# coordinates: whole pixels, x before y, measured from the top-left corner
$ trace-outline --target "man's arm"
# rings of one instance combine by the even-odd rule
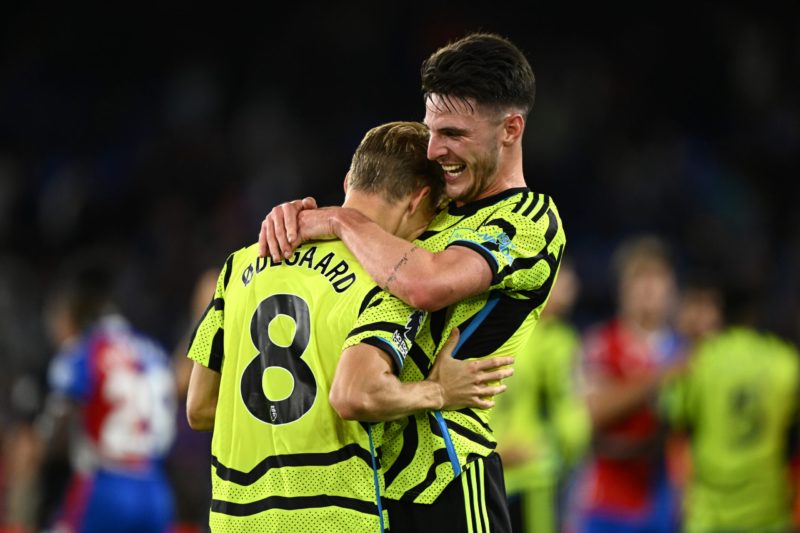
[[[513,357],[501,357],[477,361],[464,361],[453,358],[451,354],[457,343],[458,335],[455,329],[445,346],[439,354],[428,378],[417,382],[401,382],[393,372],[391,359],[385,352],[371,345],[362,343],[345,349],[338,364],[329,399],[333,407],[342,418],[350,420],[383,421],[398,419],[424,410],[455,409],[466,407],[489,408],[495,404],[491,397],[505,391],[506,386],[498,381],[513,375],[513,369],[507,366],[513,364]]]
[[[643,374],[635,379],[620,381],[593,375],[589,380],[589,390],[584,394],[593,426],[597,428],[604,428],[617,422],[656,397],[661,387],[664,383],[685,371],[685,363],[681,361],[670,366]]]
[[[198,363],[194,362],[189,383],[187,398],[187,419],[191,428],[198,431],[213,431],[221,374],[213,370],[207,368]]]
[[[485,292],[491,285],[492,271],[485,258],[476,252],[465,247],[455,246],[438,253],[431,253],[387,232],[356,210],[336,207],[317,209],[302,209],[302,205],[296,201],[273,210],[263,222],[259,242],[262,255],[270,254],[276,261],[289,256],[302,241],[336,236],[341,239],[376,283],[414,308],[430,311],[436,311],[473,295]]]

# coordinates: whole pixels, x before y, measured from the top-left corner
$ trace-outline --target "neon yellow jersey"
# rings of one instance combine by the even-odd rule
[[[692,475],[686,491],[686,527],[688,531],[768,531],[789,529],[791,507],[786,449],[790,428],[796,419],[800,378],[797,353],[794,348],[772,336],[743,328],[732,328],[700,345],[691,362],[690,371],[670,388],[663,399],[673,421],[686,426],[690,432],[692,452]]]
[[[341,419],[328,403],[329,390],[345,338],[360,314],[380,291],[340,241],[305,243],[290,260],[276,264],[258,257],[256,245],[232,253],[221,271],[213,301],[197,326],[187,357],[221,374],[212,445],[212,498],[210,525],[214,531],[334,532],[381,531],[377,492],[382,489],[383,478],[373,468],[369,426]],[[373,444],[379,447],[383,426],[372,426]]]
[[[559,319],[550,317],[539,322],[524,350],[517,355],[514,367],[515,373],[509,384],[507,392],[497,397],[492,417],[492,423],[498,443],[531,451],[531,460],[512,466],[505,463],[504,472],[507,492],[511,494],[539,488],[556,486],[565,466],[578,459],[588,443],[590,425],[587,411],[578,393],[574,377],[580,351],[580,337],[576,329]]]
[[[557,274],[565,244],[565,237],[557,210],[551,198],[524,188],[517,188],[459,207],[452,203],[440,213],[415,243],[426,250],[438,252],[450,246],[468,247],[485,258],[493,273],[490,290],[425,317],[412,320],[406,308],[405,314],[388,319],[398,308],[394,296],[383,294],[381,303],[366,310],[358,320],[359,327],[369,329],[369,324],[422,324],[413,344],[399,342],[396,330],[375,334],[402,352],[396,359],[402,360],[401,381],[423,380],[429,373],[435,357],[454,327],[460,327],[461,341],[454,356],[465,359],[481,358],[521,353],[548,297]],[[469,461],[491,454],[497,445],[490,426],[490,412],[482,410],[464,409],[439,413],[423,413],[386,425],[383,453],[387,498],[431,504]],[[362,336],[347,340],[347,346],[364,341]],[[445,423],[448,431],[441,431]]]

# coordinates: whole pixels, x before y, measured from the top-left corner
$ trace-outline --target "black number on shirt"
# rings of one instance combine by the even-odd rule
[[[733,390],[729,399],[732,417],[730,427],[733,447],[746,447],[757,441],[763,432],[765,420],[763,404],[758,390],[750,387],[743,386]]]
[[[252,341],[259,350],[258,354],[245,368],[241,382],[241,396],[248,410],[261,421],[275,425],[286,424],[297,420],[309,410],[315,401],[317,386],[311,369],[301,357],[308,346],[310,338],[310,319],[308,303],[297,295],[277,294],[269,297],[261,302],[252,317],[250,327]],[[280,367],[289,372],[293,379],[293,387],[290,396],[280,400],[272,400],[264,393],[263,382],[264,372],[270,367]],[[280,346],[274,342],[269,333],[269,324],[280,315],[289,316],[295,323],[295,332],[289,346]]]

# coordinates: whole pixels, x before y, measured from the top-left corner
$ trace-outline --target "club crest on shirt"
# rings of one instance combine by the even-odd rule
[[[468,228],[457,228],[452,233],[449,242],[451,243],[460,241],[465,242],[471,242],[479,245],[483,247],[490,243],[495,245],[498,251],[502,254],[508,265],[512,265],[515,258],[511,252],[516,249],[516,246],[504,231],[499,231],[496,235],[483,231],[478,231]]]

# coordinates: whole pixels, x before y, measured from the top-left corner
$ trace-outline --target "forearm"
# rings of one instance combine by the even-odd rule
[[[418,308],[411,279],[424,280],[430,278],[433,254],[385,231],[377,224],[357,211],[350,209],[342,209],[337,211],[332,221],[332,228],[336,234],[340,238],[370,276],[376,283],[410,305]]]
[[[647,375],[638,380],[622,383],[607,383],[587,395],[586,401],[593,428],[603,428],[613,424],[648,402],[657,389],[660,381],[657,375]]]
[[[335,382],[331,390],[330,400],[331,404],[341,417],[348,420],[356,420],[374,422],[396,420],[423,411],[440,409],[443,405],[443,395],[441,386],[428,380],[408,383],[401,382],[395,375],[387,373],[369,385],[365,385],[363,381],[355,382],[348,386],[342,386]]]
[[[195,362],[192,369],[187,394],[186,410],[187,420],[191,428],[197,431],[211,431],[214,427],[220,380],[220,375],[216,372],[205,367]]]
[[[212,405],[193,406],[187,402],[187,420],[192,430],[199,431],[212,431],[214,427],[216,408],[216,404]]]
[[[486,260],[477,253],[466,248],[456,247],[437,253],[433,253],[388,233],[359,212],[349,209],[341,209],[333,215],[331,223],[332,230],[345,244],[376,283],[412,307],[428,311],[436,311],[470,296],[481,293],[489,288],[492,274]]]

